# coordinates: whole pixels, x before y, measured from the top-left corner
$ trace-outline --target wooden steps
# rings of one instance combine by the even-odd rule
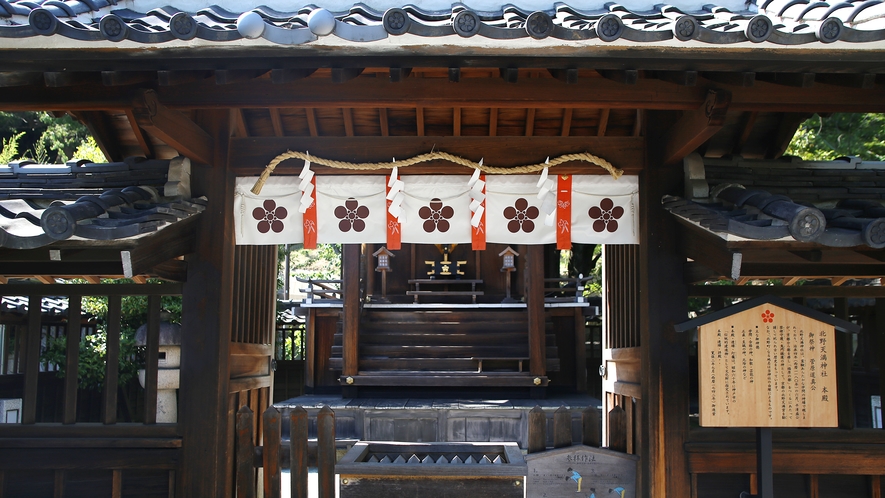
[[[542,384],[536,384],[536,378],[530,375],[527,319],[525,310],[484,310],[365,311],[361,319],[359,335],[359,376],[351,376],[351,384],[367,386],[388,386],[392,385],[413,386],[508,386],[531,387],[548,384],[546,377],[539,378]],[[549,329],[546,335],[547,371],[558,371],[560,364],[555,334]],[[339,330],[334,339],[329,364],[332,370],[340,371],[343,366],[342,335]]]

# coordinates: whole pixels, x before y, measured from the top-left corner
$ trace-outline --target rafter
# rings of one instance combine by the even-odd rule
[[[389,130],[388,113],[386,108],[380,108],[379,111],[379,117],[381,132],[381,136],[385,137],[389,136]]]
[[[140,148],[143,154],[147,158],[155,158],[155,151],[152,143],[150,139],[144,131],[139,125],[135,117],[133,110],[131,108],[124,110],[131,129]]]
[[[86,125],[102,152],[109,161],[123,161],[124,155],[119,146],[113,127],[105,113],[94,111],[86,111],[74,114]]]
[[[316,116],[314,108],[305,108],[306,115],[309,132],[311,137],[318,137],[318,128]]]
[[[275,136],[280,137],[284,136],[284,134],[280,112],[279,108],[273,107],[268,109],[274,133]]]
[[[567,107],[564,111],[561,130],[561,136],[569,136],[570,132],[573,115],[573,109]]]
[[[213,161],[213,140],[204,130],[180,112],[169,109],[160,103],[154,91],[143,91],[132,103],[134,116],[140,127],[156,136],[175,149],[181,154],[197,162],[211,165]]]
[[[722,128],[725,119],[725,115],[731,100],[731,96],[729,92],[710,90],[704,103],[700,108],[686,112],[672,127],[667,137],[663,163],[667,164],[673,164],[681,160],[696,149],[714,134]]]
[[[342,115],[344,123],[345,131],[345,135],[348,137],[354,137],[354,129],[353,116],[352,109],[348,108],[342,108]]]
[[[527,111],[525,129],[525,136],[533,136],[534,132],[535,119],[536,109],[530,107]]]
[[[461,110],[458,106],[453,109],[453,136],[461,136],[461,121],[462,115]]]
[[[608,122],[610,114],[610,109],[606,108],[600,110],[599,119],[597,129],[597,136],[601,137],[605,136],[607,130]]]

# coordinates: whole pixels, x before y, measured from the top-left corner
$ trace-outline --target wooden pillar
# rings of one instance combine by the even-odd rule
[[[360,300],[359,278],[360,258],[360,246],[356,244],[344,244],[343,249],[342,280],[342,288],[344,301],[343,306],[343,336],[342,340],[343,352],[343,367],[342,374],[345,378],[349,376],[354,376],[358,374],[359,322]]]
[[[524,257],[526,288],[525,294],[528,314],[530,367],[531,374],[537,376],[546,376],[546,338],[544,308],[544,287],[543,246],[539,245],[529,245],[525,247]]]
[[[682,192],[682,166],[680,161],[674,166],[664,166],[664,151],[669,148],[665,138],[675,116],[662,112],[648,112],[648,163],[640,177],[640,293],[641,397],[639,409],[639,452],[641,459],[639,478],[642,497],[690,497],[691,483],[686,464],[684,445],[688,435],[689,392],[688,361],[688,334],[676,334],[670,325],[687,319],[687,291],[681,274],[686,259],[678,255],[673,218],[661,206],[662,195]]]
[[[188,268],[187,281],[183,287],[181,381],[179,396],[179,429],[182,436],[182,457],[177,496],[230,497],[233,477],[232,455],[227,454],[229,427],[234,419],[228,405],[229,375],[229,347],[231,339],[234,245],[233,214],[234,177],[229,171],[227,156],[230,121],[228,111],[206,111],[199,116],[201,123],[214,140],[214,165],[193,164],[192,183],[195,197],[205,195],[209,201],[198,226],[196,253],[187,258]]]

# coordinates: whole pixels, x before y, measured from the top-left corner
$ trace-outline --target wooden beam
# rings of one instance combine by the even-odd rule
[[[681,223],[677,223],[676,232],[679,238],[678,247],[681,255],[712,270],[717,274],[736,281],[745,271],[742,267],[743,254],[728,248],[725,241],[720,238],[703,232],[698,228]]]
[[[519,72],[519,68],[510,67],[505,68],[500,68],[499,72],[501,79],[507,83],[514,84],[518,82]]]
[[[534,135],[534,131],[535,119],[536,109],[530,107],[527,111],[525,129],[525,136],[529,137]]]
[[[867,89],[872,89],[875,85],[876,75],[871,73],[849,74],[820,73],[816,75],[816,82],[831,85],[850,88]]]
[[[781,118],[776,134],[766,155],[766,159],[778,159],[784,154],[791,141],[799,125],[812,115],[808,113],[784,113]]]
[[[93,284],[100,284],[101,282],[101,278],[97,276],[91,275],[86,275],[83,277],[88,283]]]
[[[641,136],[644,128],[644,122],[645,110],[641,109],[637,109],[635,113],[635,118],[632,136],[637,137]]]
[[[453,109],[453,136],[461,136],[461,121],[462,115],[461,110],[458,106]]]
[[[359,369],[359,333],[360,292],[359,287],[360,244],[344,244],[343,252],[342,283],[342,291],[344,300],[343,309],[343,321],[344,325],[342,342],[343,348],[343,363],[342,376],[357,376]]]
[[[786,286],[792,286],[799,282],[803,278],[801,277],[789,277],[782,280],[782,284]]]
[[[0,87],[15,87],[19,86],[44,85],[44,78],[43,73],[39,72],[9,71],[0,72]]]
[[[835,287],[837,287],[852,279],[851,277],[833,277],[835,278],[831,278],[831,285]]]
[[[60,71],[56,72],[44,72],[44,80],[47,87],[66,87],[95,84],[100,84],[101,78],[99,73],[75,71]]]
[[[698,71],[658,71],[653,74],[657,79],[684,86],[697,86]]]
[[[421,137],[425,136],[424,108],[420,106],[416,108],[416,128],[417,136]]]
[[[109,161],[122,161],[124,157],[119,145],[119,141],[108,117],[105,113],[97,111],[84,111],[75,114],[87,127],[102,152]]]
[[[725,121],[725,116],[732,97],[728,92],[720,90],[710,90],[704,103],[701,107],[693,111],[684,112],[682,117],[673,125],[668,134],[664,160],[664,164],[675,164],[695,150],[708,139],[721,129]]]
[[[135,275],[131,278],[134,283],[139,284],[147,284],[147,279],[145,276],[139,275]]]
[[[236,132],[236,136],[243,138],[249,137],[249,133],[245,122],[245,118],[243,114],[243,110],[240,108],[235,108],[237,109],[232,109],[234,121],[234,125]]]
[[[305,108],[307,121],[309,132],[311,137],[318,137],[318,126],[315,111],[313,108]]]
[[[461,81],[461,72],[460,68],[456,67],[450,67],[448,70],[448,80],[453,83],[457,83]]]
[[[389,70],[389,78],[391,82],[396,83],[400,82],[407,78],[411,74],[412,68],[407,68],[391,67]]]
[[[386,108],[379,108],[379,117],[381,133],[381,137],[385,137],[389,136],[389,130],[388,113]]]
[[[741,286],[719,285],[692,285],[688,287],[690,297],[756,297],[768,294],[781,297],[790,298],[796,297],[817,298],[845,297],[850,298],[873,298],[880,299],[885,298],[885,287],[877,286],[837,286],[815,285],[787,286]]]
[[[463,137],[362,137],[345,138],[337,137],[301,137],[232,139],[231,144],[231,160],[237,175],[244,176],[259,174],[279,150],[308,151],[313,155],[329,159],[351,162],[389,161],[391,157],[405,158],[435,150],[443,151],[475,161],[484,158],[484,164],[509,167],[543,162],[548,156],[591,151],[632,175],[641,171],[645,162],[645,140],[641,137],[523,137],[519,136],[501,137]],[[429,174],[435,172],[464,174],[464,167],[439,162],[412,166],[402,170],[402,174]],[[557,173],[608,174],[601,168],[586,162],[575,162],[556,167]],[[297,174],[302,166],[292,161],[280,163],[274,174]],[[339,174],[341,170],[335,170],[314,164],[313,169],[319,174]]]
[[[756,75],[756,80],[764,81],[779,85],[802,88],[810,88],[814,86],[815,78],[815,73],[760,73]]]
[[[560,81],[564,82],[568,84],[577,84],[579,77],[578,68],[568,68],[566,69],[548,69],[548,72],[555,78]]]
[[[102,71],[101,76],[103,85],[108,86],[117,86],[132,85],[154,81],[158,78],[156,72],[146,71]]]
[[[734,155],[740,155],[748,141],[756,121],[758,115],[758,111],[749,111],[751,112],[746,112],[742,120],[742,124],[740,129],[740,133],[733,149]]]
[[[604,137],[606,133],[610,114],[610,109],[606,108],[600,110],[600,113],[597,128],[597,137]]]
[[[359,76],[365,69],[360,67],[356,68],[352,67],[348,67],[346,68],[332,68],[331,72],[332,78],[332,82],[338,84],[344,83],[353,79]]]
[[[138,275],[150,273],[151,269],[160,263],[193,253],[196,246],[196,233],[198,224],[203,215],[199,214],[191,217],[164,228],[151,236],[143,239],[141,243],[121,252],[121,259],[124,275],[128,278]]]
[[[283,129],[280,112],[279,108],[272,107],[268,109],[275,137],[281,137],[285,135]]]
[[[216,85],[225,85],[252,80],[259,77],[268,71],[260,69],[256,70],[249,69],[243,70],[234,70],[223,69],[214,71]]]
[[[352,108],[343,108],[342,111],[343,118],[345,130],[345,135],[348,137],[354,137],[354,126]]]
[[[535,376],[546,376],[546,339],[544,311],[543,245],[527,245],[524,252],[524,268],[526,283],[525,296],[527,312],[530,367],[531,374]]]
[[[498,109],[494,107],[490,109],[489,132],[489,137],[493,137],[497,136],[498,111]]]
[[[570,131],[573,115],[573,109],[567,107],[564,111],[561,130],[561,136],[566,137],[570,135]]]
[[[35,275],[34,277],[35,279],[43,284],[55,284],[56,282],[54,278],[50,276],[46,275]],[[3,273],[8,275],[14,273],[6,271],[8,272],[3,272]]]
[[[627,70],[597,70],[598,73],[604,78],[620,84],[629,85],[636,85],[639,80],[639,74],[638,70],[629,69]]]
[[[211,137],[200,127],[180,112],[169,109],[159,102],[156,92],[149,90],[141,93],[133,102],[133,112],[140,127],[158,137],[181,154],[197,162],[205,164],[211,164],[213,160],[213,142]]]
[[[752,72],[705,72],[702,76],[706,79],[718,83],[749,88],[755,86],[756,77],[756,73]]]
[[[316,70],[315,68],[306,68],[302,69],[271,69],[271,81],[275,84],[283,84],[303,79],[313,74]]]
[[[161,70],[157,74],[158,82],[160,86],[176,86],[199,81],[207,79],[214,74],[212,71],[202,70],[179,70],[175,71]]]
[[[129,125],[143,154],[147,158],[155,158],[155,150],[149,136],[140,127],[131,108],[127,108],[125,112]]]

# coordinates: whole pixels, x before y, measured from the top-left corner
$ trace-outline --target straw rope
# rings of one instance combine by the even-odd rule
[[[433,151],[406,159],[389,162],[355,163],[326,159],[310,155],[306,153],[297,151],[287,151],[271,160],[251,190],[254,194],[258,195],[269,177],[276,167],[284,161],[291,159],[309,160],[313,163],[337,169],[357,171],[367,171],[389,169],[395,167],[402,168],[433,160],[445,160],[458,165],[476,169],[488,174],[504,175],[509,174],[527,174],[541,171],[546,167],[553,167],[571,161],[582,161],[596,165],[606,170],[613,177],[617,179],[623,174],[622,170],[615,167],[608,161],[586,152],[562,155],[545,162],[514,167],[495,167],[478,163],[444,152]]]

